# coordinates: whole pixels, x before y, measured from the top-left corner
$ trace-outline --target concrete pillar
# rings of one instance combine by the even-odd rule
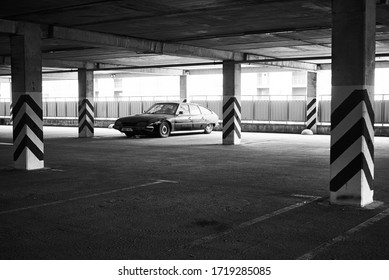
[[[14,157],[15,168],[29,170],[44,168],[43,118],[42,103],[42,66],[41,43],[41,28],[37,25],[30,25],[26,24],[21,29],[21,35],[14,36],[10,37],[11,53],[12,98],[13,137],[14,151],[13,157]]]
[[[188,97],[187,88],[187,75],[181,75],[180,78],[180,101],[182,101],[186,98],[189,103]]]
[[[332,91],[331,114],[331,145],[330,160],[331,164],[330,201],[336,204],[349,204],[363,206],[373,202],[374,162],[374,112],[373,107],[375,55],[375,30],[376,26],[375,15],[376,1],[366,0],[334,0],[332,6],[333,27],[332,32]]]
[[[94,86],[93,84],[94,80],[94,76],[93,71],[89,71],[86,69],[78,69],[79,94],[79,119],[78,123],[79,127],[79,137],[83,138],[94,137]]]
[[[237,64],[233,61],[224,61],[223,64],[223,145],[233,145],[240,144],[241,140],[241,65]]]
[[[317,73],[315,72],[307,72],[307,117],[306,128],[311,130],[313,133],[317,133]]]

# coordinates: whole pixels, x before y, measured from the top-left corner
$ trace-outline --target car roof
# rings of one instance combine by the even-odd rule
[[[195,103],[189,102],[158,102],[154,104],[175,104],[179,105],[184,104],[192,105],[203,106]]]

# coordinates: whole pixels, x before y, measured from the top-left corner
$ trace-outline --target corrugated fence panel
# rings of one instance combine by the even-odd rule
[[[301,122],[305,122],[306,120],[306,101],[304,100],[293,100],[289,101],[289,121]]]
[[[269,121],[291,121],[304,122],[306,117],[306,101],[302,100],[241,100],[242,110],[242,120]],[[95,102],[95,116],[101,118],[116,118],[141,113],[157,102],[167,102],[158,98],[142,101],[140,98],[135,100],[100,100]],[[78,101],[54,100],[56,101],[44,101],[43,106],[43,117],[78,117]],[[374,104],[375,114],[375,123],[380,124],[389,124],[389,102],[385,95],[385,100],[376,100]],[[318,99],[318,122],[330,123],[331,118],[331,101],[327,99],[322,100]],[[206,107],[213,111],[222,119],[222,99],[216,99],[208,100],[199,98],[193,101],[198,104]],[[0,116],[10,116],[10,101],[6,101],[0,100]]]
[[[287,121],[288,113],[288,101],[272,101],[270,102],[271,114],[271,121]]]
[[[10,116],[10,114],[11,102],[5,102],[5,108],[6,116]]]
[[[95,102],[95,117],[100,118],[106,118],[107,116],[107,105],[106,101],[99,101]]]
[[[48,112],[47,111],[47,102],[43,102],[42,107],[42,109],[43,117],[47,117]]]
[[[319,122],[328,122],[328,124],[331,120],[331,101],[329,100],[322,100],[318,102],[319,108]]]
[[[53,101],[50,101],[46,102],[46,106],[42,106],[45,107],[46,107],[46,115],[44,116],[49,117],[56,117],[57,115],[57,102]]]
[[[0,101],[0,116],[2,116],[6,117],[10,116],[10,102],[8,101]]]
[[[66,117],[66,105],[67,105],[65,101],[60,101],[58,102],[57,103],[57,117]]]
[[[119,114],[118,103],[118,101],[107,101],[107,117],[110,118],[117,118]]]
[[[67,117],[77,117],[78,115],[78,102],[76,101],[67,101],[66,109],[66,113]]]
[[[143,109],[142,101],[129,101],[130,105],[131,116],[132,115],[142,113],[143,110],[148,109],[148,108]]]
[[[257,100],[259,101],[254,101],[254,120],[259,121],[269,121],[269,111],[270,101],[266,100]]]
[[[118,117],[123,117],[128,116],[132,114],[130,105],[130,101],[119,101],[119,108]]]
[[[249,100],[242,100],[241,103],[241,112],[242,116],[241,119],[244,120],[253,120],[254,114],[254,110],[253,101]]]
[[[0,105],[0,116],[8,116],[6,113],[6,107],[5,109],[6,104],[5,102],[1,102]]]
[[[386,101],[382,101],[384,102],[384,106],[383,107],[385,110],[385,114],[383,114],[383,121],[385,124],[389,123],[389,100],[384,100]]]
[[[380,100],[376,100],[374,103],[374,108],[375,118],[374,122],[377,123],[382,123],[383,119],[383,109],[384,101]]]

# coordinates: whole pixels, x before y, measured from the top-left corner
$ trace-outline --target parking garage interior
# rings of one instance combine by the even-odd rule
[[[377,73],[389,67],[389,1],[370,0],[214,1],[108,1],[20,1],[16,0],[0,10],[0,83],[9,89],[9,96],[0,100],[0,242],[0,258],[4,260],[128,259],[133,260],[240,260],[333,260],[384,260],[388,258],[389,194],[387,186],[389,135],[389,100],[384,92],[377,93]],[[119,117],[141,113],[155,102],[166,101],[181,102],[184,98],[207,107],[219,114],[219,125],[211,134],[189,133],[162,138],[141,136],[130,138],[108,127]],[[136,96],[124,96],[123,80],[169,77],[174,85],[174,94],[161,96],[140,91]],[[218,93],[191,94],[191,79],[202,75],[217,79]],[[275,73],[290,73],[290,93],[280,99],[269,84],[269,76]],[[68,88],[78,93],[70,98],[45,96],[42,85],[48,81],[62,81],[57,92],[66,92],[67,82],[72,81]],[[319,95],[318,79],[326,72],[329,96]],[[111,79],[111,96],[103,96],[101,79]],[[255,78],[250,95],[245,74]],[[49,89],[55,95],[56,85]]]

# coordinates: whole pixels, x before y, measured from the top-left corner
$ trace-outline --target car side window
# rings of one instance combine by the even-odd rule
[[[204,107],[200,106],[199,107],[200,109],[202,114],[205,115],[209,115],[213,113],[208,109]]]
[[[183,115],[187,115],[191,114],[189,112],[189,108],[187,104],[180,104],[178,111],[179,112],[183,112]]]
[[[198,107],[199,106],[193,105],[189,105],[190,109],[190,110],[191,115],[200,115],[201,113]]]

